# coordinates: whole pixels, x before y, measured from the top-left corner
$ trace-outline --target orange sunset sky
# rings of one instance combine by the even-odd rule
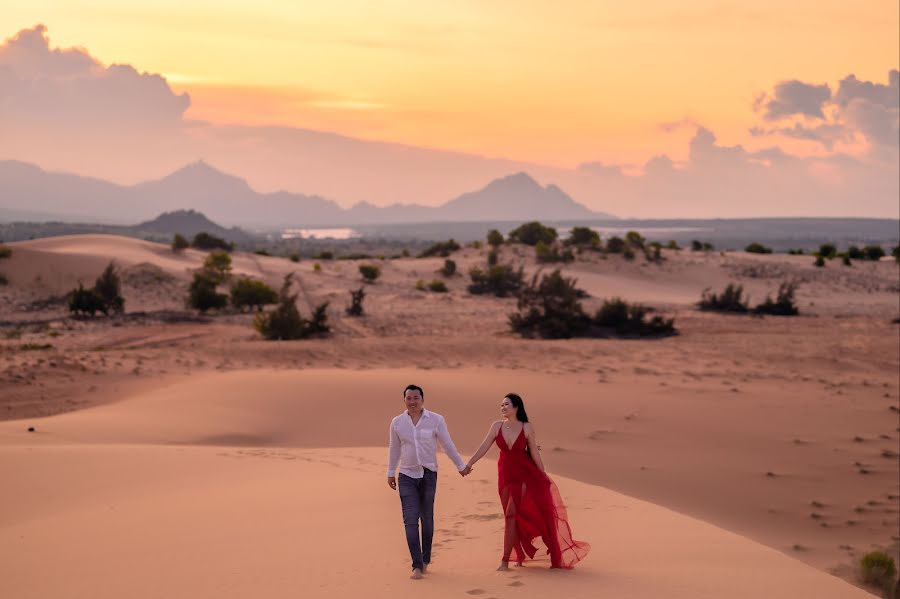
[[[124,2],[109,0],[13,0],[0,4],[0,40],[42,24],[50,52],[77,48],[101,65],[125,64],[144,74],[160,74],[174,94],[190,97],[180,119],[216,125],[286,126],[426,148],[451,151],[572,172],[586,164],[615,165],[622,174],[640,176],[653,158],[664,155],[678,167],[691,159],[692,143],[703,129],[714,133],[716,144],[752,153],[774,148],[802,158],[879,156],[880,165],[894,165],[894,146],[886,155],[875,149],[863,123],[871,122],[837,101],[837,93],[847,76],[890,90],[900,51],[900,9],[896,0],[875,0],[859,3],[832,0],[731,2],[650,0],[638,3],[562,1],[308,1],[164,0]],[[147,159],[145,172],[130,164],[112,173],[94,165],[63,160],[52,150],[18,140],[24,156],[3,155],[127,182],[160,175],[181,159],[211,158],[207,154]],[[794,96],[808,108],[775,110],[779,84],[795,80],[813,89],[825,85],[834,97],[809,108],[809,96]],[[261,188],[293,188],[300,184],[248,164],[240,175]],[[383,200],[381,195],[317,184],[317,191],[341,201]],[[845,181],[834,165],[810,163],[808,172]],[[450,187],[420,192],[426,203],[456,190]],[[886,106],[888,124],[887,137],[892,135],[897,108],[890,99]],[[223,155],[213,161],[235,172],[239,162]],[[393,198],[410,202],[419,196],[397,192]]]

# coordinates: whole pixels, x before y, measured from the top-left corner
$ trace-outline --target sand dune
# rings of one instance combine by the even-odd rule
[[[425,581],[410,581],[397,497],[384,485],[384,447],[309,449],[218,445],[164,443],[174,435],[232,430],[260,440],[270,439],[272,422],[280,419],[302,425],[303,404],[314,419],[331,410],[327,398],[298,398],[272,405],[259,422],[247,422],[248,413],[227,402],[219,408],[202,398],[182,406],[185,396],[163,390],[112,405],[40,420],[37,433],[24,432],[21,421],[0,424],[0,461],[6,489],[0,520],[4,594],[13,597],[137,597],[388,597],[423,591],[430,597],[508,597],[512,596],[721,598],[868,597],[867,593],[744,538],[657,506],[598,487],[557,476],[577,534],[595,545],[591,556],[573,572],[550,572],[544,562],[505,574],[494,572],[501,541],[493,462],[485,462],[470,478],[460,479],[442,457],[434,565]],[[385,422],[357,422],[336,410],[333,417],[355,430]],[[117,442],[129,435],[139,444]]]

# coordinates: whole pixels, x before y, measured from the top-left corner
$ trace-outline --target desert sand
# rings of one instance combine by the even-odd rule
[[[286,272],[298,273],[301,311],[329,300],[332,337],[294,342],[263,342],[250,326],[251,315],[190,316],[183,307],[186,285],[205,254],[190,250],[179,256],[159,244],[107,236],[80,236],[17,243],[0,268],[11,284],[0,288],[0,419],[0,467],[16,493],[4,493],[1,555],[13,597],[54,596],[53,589],[71,589],[71,596],[237,596],[284,596],[302,589],[307,596],[383,596],[410,588],[398,501],[384,483],[387,424],[402,409],[401,390],[410,381],[426,388],[426,406],[444,414],[465,457],[475,449],[495,416],[502,393],[515,390],[525,397],[548,466],[569,505],[576,536],[592,543],[593,553],[572,573],[551,573],[538,564],[506,577],[493,571],[501,542],[493,465],[484,462],[464,481],[443,460],[438,507],[440,553],[428,581],[431,596],[561,593],[574,597],[870,596],[854,587],[858,557],[876,547],[897,554],[900,503],[898,347],[898,266],[888,261],[815,269],[809,256],[755,256],[739,253],[664,252],[663,264],[586,256],[564,269],[589,293],[588,310],[612,295],[647,303],[675,316],[680,335],[662,340],[521,340],[507,332],[506,319],[516,300],[469,296],[464,275],[450,280],[448,295],[415,291],[415,280],[437,278],[442,259],[406,259],[382,262],[383,277],[367,287],[364,318],[343,315],[351,290],[362,285],[354,261],[293,263],[283,258],[235,254],[235,271],[278,285]],[[799,318],[759,318],[701,313],[692,308],[704,288],[739,282],[757,302],[788,278],[799,280]],[[71,320],[58,298],[80,281],[90,284],[111,257],[121,268],[128,315],[119,319]],[[484,261],[485,250],[467,248],[453,256],[461,272]],[[528,249],[506,247],[502,257],[536,271]]]

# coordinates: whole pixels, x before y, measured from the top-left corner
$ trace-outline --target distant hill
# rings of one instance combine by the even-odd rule
[[[249,239],[250,235],[236,227],[225,228],[210,220],[202,213],[192,210],[180,210],[164,213],[152,220],[143,222],[132,228],[145,232],[173,235],[179,233],[189,238],[201,232],[205,232],[230,241],[241,241]]]
[[[493,181],[482,189],[464,194],[436,207],[409,204],[380,207],[364,202],[345,210],[333,201],[321,197],[287,192],[261,193],[255,191],[242,179],[220,171],[202,161],[191,164],[161,179],[128,186],[67,174],[46,172],[35,166],[15,161],[0,161],[0,218],[6,219],[23,214],[46,215],[47,219],[69,222],[92,222],[108,224],[130,224],[143,219],[148,226],[159,213],[191,210],[205,214],[215,222],[240,226],[244,229],[355,225],[381,223],[513,221],[532,220],[566,220],[614,218],[610,215],[591,211],[554,185],[542,186],[524,172]],[[170,226],[164,221],[153,226]],[[186,216],[169,217],[178,220]]]

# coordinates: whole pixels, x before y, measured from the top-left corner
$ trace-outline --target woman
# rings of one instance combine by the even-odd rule
[[[498,488],[505,517],[504,549],[499,571],[507,570],[512,551],[519,567],[526,558],[533,559],[537,550],[532,542],[540,536],[551,558],[551,567],[570,569],[588,553],[590,544],[573,540],[565,509],[556,486],[547,475],[538,450],[534,429],[529,420],[521,397],[510,392],[503,399],[500,408],[503,419],[494,423],[480,447],[467,464],[467,471],[496,443],[500,451],[498,462]]]

